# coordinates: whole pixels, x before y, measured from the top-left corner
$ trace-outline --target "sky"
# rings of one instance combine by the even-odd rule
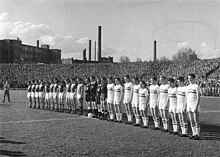
[[[89,44],[88,40],[92,40],[92,59],[94,59],[94,42],[97,41],[98,33],[98,26],[102,26],[102,57],[114,56],[114,61],[118,61],[121,56],[128,56],[133,61],[140,57],[143,60],[153,60],[153,41],[157,40],[157,58],[164,57],[171,58],[180,48],[189,47],[196,50],[198,55],[201,59],[208,58],[220,57],[220,1],[196,0],[116,0],[0,0],[0,39],[15,39],[20,38],[24,44],[35,45],[37,40],[42,44],[49,44],[51,48],[62,50],[62,58],[67,58],[82,59],[84,47],[88,50]]]

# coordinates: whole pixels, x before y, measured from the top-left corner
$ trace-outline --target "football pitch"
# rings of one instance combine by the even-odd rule
[[[122,157],[124,156],[133,157],[140,156],[161,156],[166,157],[179,156],[183,157],[194,156],[220,156],[220,98],[201,98],[201,112],[200,116],[201,124],[201,140],[191,140],[187,138],[180,137],[159,131],[152,130],[153,125],[151,120],[148,129],[145,129],[124,124],[105,121],[96,119],[92,119],[79,115],[35,109],[29,109],[26,97],[26,91],[11,91],[11,102],[0,103],[0,156],[34,156],[39,157],[43,156],[47,157],[94,156],[100,157],[109,156],[118,156]],[[2,102],[3,93],[0,90],[0,97]],[[189,129],[189,134],[192,134]]]

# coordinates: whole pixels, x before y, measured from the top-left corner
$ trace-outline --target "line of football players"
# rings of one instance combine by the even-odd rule
[[[83,115],[83,103],[86,102],[88,111],[88,115],[97,118],[121,123],[132,124],[135,126],[140,126],[144,128],[148,128],[148,119],[147,110],[149,107],[154,124],[154,130],[159,130],[183,137],[188,137],[187,133],[188,124],[187,121],[187,114],[191,124],[192,135],[188,138],[196,140],[199,139],[200,130],[199,119],[199,107],[200,91],[199,87],[195,82],[195,75],[191,73],[188,77],[189,86],[185,86],[185,81],[183,77],[179,77],[176,81],[172,78],[168,79],[164,76],[161,76],[159,81],[160,85],[159,87],[157,77],[151,78],[149,86],[143,81],[137,78],[131,79],[127,74],[124,78],[125,83],[121,85],[122,79],[109,77],[107,80],[104,76],[97,79],[93,76],[84,80],[80,78],[74,79],[68,79],[59,81],[56,79],[46,83],[42,80],[38,81],[33,81],[28,83],[28,92],[27,96],[29,100],[29,107],[32,108],[44,109],[72,113],[76,113],[76,108],[79,108],[79,114]],[[123,106],[125,110],[127,120],[123,122],[122,115],[122,110]],[[162,120],[162,130],[160,127],[160,117]],[[179,125],[181,130],[181,134],[178,133]],[[170,117],[172,122],[172,127],[170,127]]]

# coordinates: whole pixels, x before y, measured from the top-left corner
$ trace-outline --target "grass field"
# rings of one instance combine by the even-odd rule
[[[28,104],[26,99],[26,95],[25,91],[11,91],[11,103],[0,103],[0,156],[38,156],[36,157],[47,156],[55,157],[70,156],[126,156],[161,156],[165,157],[176,156],[201,156],[220,156],[220,98],[202,98],[201,101],[201,140],[195,141],[161,132],[152,130],[153,124],[150,120],[150,129],[145,129],[123,124],[109,122],[95,119],[90,119],[84,116],[74,115],[27,108]],[[0,95],[2,99],[2,91],[0,91]]]

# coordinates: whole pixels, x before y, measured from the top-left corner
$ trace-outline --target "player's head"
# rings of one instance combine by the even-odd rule
[[[175,87],[175,80],[173,78],[169,78],[168,81],[168,82],[171,87]]]
[[[95,76],[91,75],[93,76],[90,76],[90,81],[93,82],[95,81]]]
[[[139,80],[136,76],[133,80],[134,84],[137,85],[139,84]]]
[[[179,86],[185,85],[184,84],[184,77],[181,76],[177,78],[177,82]]]
[[[90,83],[90,79],[88,78],[86,78],[85,81],[86,84],[89,84]]]
[[[121,82],[120,78],[115,78],[115,83],[116,85],[120,84],[120,80]]]
[[[196,83],[195,82],[195,76],[196,78],[195,74],[192,73],[188,75],[188,80],[190,84]]]
[[[27,85],[31,85],[32,83],[33,82],[29,81],[28,80]]]
[[[167,80],[166,76],[160,76],[160,82],[161,84],[165,84]]]
[[[101,83],[104,84],[106,83],[106,78],[105,77],[101,77]]]
[[[108,83],[113,83],[113,78],[111,77],[108,78]]]
[[[151,83],[151,84],[156,85],[157,83],[157,77],[153,77],[150,79]]]
[[[82,82],[82,78],[77,78],[77,83],[81,84]]]
[[[140,86],[141,88],[145,88],[146,86],[146,82],[144,81],[140,81]]]
[[[126,83],[130,82],[130,76],[128,75],[127,74],[124,78],[124,79]]]

